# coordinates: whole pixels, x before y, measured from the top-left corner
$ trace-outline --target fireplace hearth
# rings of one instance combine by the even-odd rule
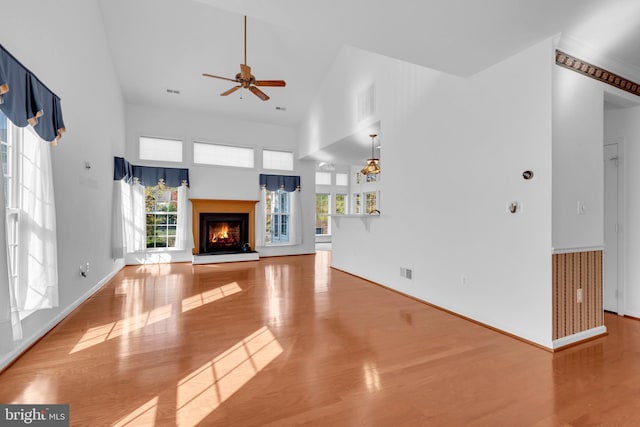
[[[237,253],[246,251],[245,244],[249,244],[248,233],[249,213],[200,213],[199,254],[226,254]]]

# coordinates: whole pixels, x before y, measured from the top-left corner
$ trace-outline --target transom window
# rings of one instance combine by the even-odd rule
[[[210,143],[194,142],[194,163],[199,164],[249,168],[254,168],[254,148],[226,145]]]
[[[142,160],[161,161],[172,162],[182,162],[183,159],[182,154],[183,150],[182,145],[182,141],[170,139],[150,137],[139,137],[139,158]]]
[[[279,170],[283,170],[292,171],[294,167],[294,160],[292,152],[279,151],[263,149],[263,168],[266,169]]]

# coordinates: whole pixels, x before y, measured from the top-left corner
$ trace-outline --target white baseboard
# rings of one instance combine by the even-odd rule
[[[595,337],[606,334],[607,330],[605,325],[584,331],[554,340],[551,347],[555,350],[565,346],[569,345]]]
[[[4,355],[0,360],[0,372],[21,355],[51,330],[74,310],[88,299],[101,288],[119,272],[124,266],[120,266],[114,270],[101,280],[78,299],[56,315],[33,335],[25,339],[10,352]]]

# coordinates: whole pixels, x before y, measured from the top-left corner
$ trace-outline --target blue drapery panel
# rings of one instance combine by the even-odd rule
[[[65,129],[59,97],[52,92],[33,74],[0,45],[0,109],[16,126],[24,127],[30,124],[43,140],[57,143]]]
[[[296,190],[300,190],[300,176],[269,175],[265,174],[260,174],[259,179],[260,186],[265,188],[270,191],[275,191],[279,189],[284,190],[288,192],[292,192]]]
[[[139,182],[144,186],[156,186],[161,179],[168,187],[179,187],[185,181],[187,186],[189,186],[189,170],[185,168],[170,168],[158,167],[138,166],[130,164],[127,160],[121,157],[114,157],[114,180],[124,180],[129,182],[138,177]]]

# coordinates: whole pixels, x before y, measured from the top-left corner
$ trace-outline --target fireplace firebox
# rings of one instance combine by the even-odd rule
[[[226,254],[243,252],[243,245],[248,244],[248,233],[249,213],[200,213],[199,254]]]

